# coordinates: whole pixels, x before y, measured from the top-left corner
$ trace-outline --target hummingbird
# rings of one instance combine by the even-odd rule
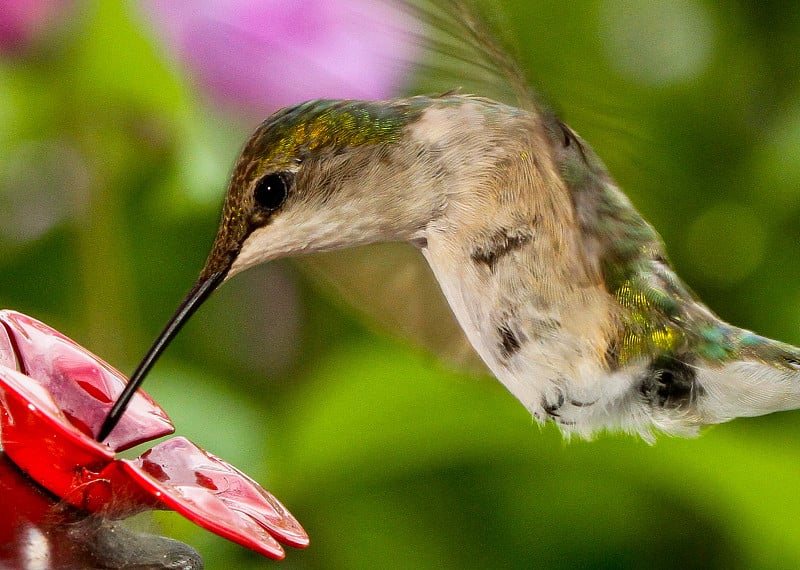
[[[191,315],[218,286],[250,267],[280,258],[384,242],[404,242],[419,250],[431,269],[461,329],[488,369],[540,422],[554,421],[564,433],[588,438],[602,430],[625,431],[652,441],[655,433],[694,435],[701,426],[800,407],[800,349],[723,322],[683,283],[670,264],[661,238],[630,202],[589,145],[531,92],[517,64],[458,2],[455,12],[488,63],[507,79],[517,97],[517,105],[457,91],[381,101],[319,99],[284,108],[266,119],[249,138],[234,168],[226,194],[219,229],[199,278],[132,376],[126,390],[113,407],[98,437],[101,442],[112,430],[130,398],[165,347]]]

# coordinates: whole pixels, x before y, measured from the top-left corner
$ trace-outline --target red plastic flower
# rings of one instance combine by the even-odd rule
[[[0,311],[0,443],[7,457],[43,487],[78,508],[120,519],[146,509],[173,509],[204,528],[274,559],[283,558],[284,552],[278,541],[297,547],[306,547],[309,538],[298,522],[277,499],[241,471],[181,437],[166,440],[133,460],[115,458],[115,453],[175,431],[166,413],[148,396],[140,391],[105,444],[94,440],[107,413],[126,381],[123,375],[57,331],[32,318],[14,311]]]

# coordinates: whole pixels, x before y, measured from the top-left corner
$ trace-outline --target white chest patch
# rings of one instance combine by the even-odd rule
[[[587,437],[604,428],[638,432],[648,437],[650,421],[637,398],[635,386],[646,365],[629,367],[625,371],[612,374],[605,369],[601,354],[597,347],[598,335],[606,318],[604,298],[587,294],[562,299],[557,304],[540,290],[544,285],[531,280],[523,280],[504,274],[513,268],[513,262],[503,267],[498,260],[488,279],[474,258],[460,259],[431,239],[423,251],[458,321],[473,346],[493,373],[522,404],[540,421],[554,420],[565,432]]]

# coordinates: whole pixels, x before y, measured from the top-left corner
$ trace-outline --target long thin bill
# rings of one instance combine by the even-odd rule
[[[98,434],[97,440],[101,442],[109,435],[119,421],[133,396],[158,358],[184,324],[223,280],[227,272],[223,271],[198,280],[153,344],[130,378],[128,383],[112,407]]]

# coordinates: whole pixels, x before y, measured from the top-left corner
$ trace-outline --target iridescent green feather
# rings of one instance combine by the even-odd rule
[[[669,267],[661,240],[653,228],[646,222],[609,178],[602,163],[588,146],[581,142],[581,160],[567,161],[562,168],[562,174],[569,187],[584,236],[596,245],[604,281],[609,292],[616,300],[619,306],[620,330],[608,350],[607,363],[611,370],[623,366],[639,358],[675,354],[685,349],[688,343],[686,324],[692,319],[685,311],[693,306],[694,298]]]
[[[393,142],[400,139],[403,127],[416,118],[423,107],[422,100],[417,104],[412,100],[391,106],[384,103],[364,101],[348,101],[316,100],[283,109],[264,122],[258,130],[264,134],[256,139],[262,164],[285,165],[305,152],[328,148],[336,150],[355,146]]]

